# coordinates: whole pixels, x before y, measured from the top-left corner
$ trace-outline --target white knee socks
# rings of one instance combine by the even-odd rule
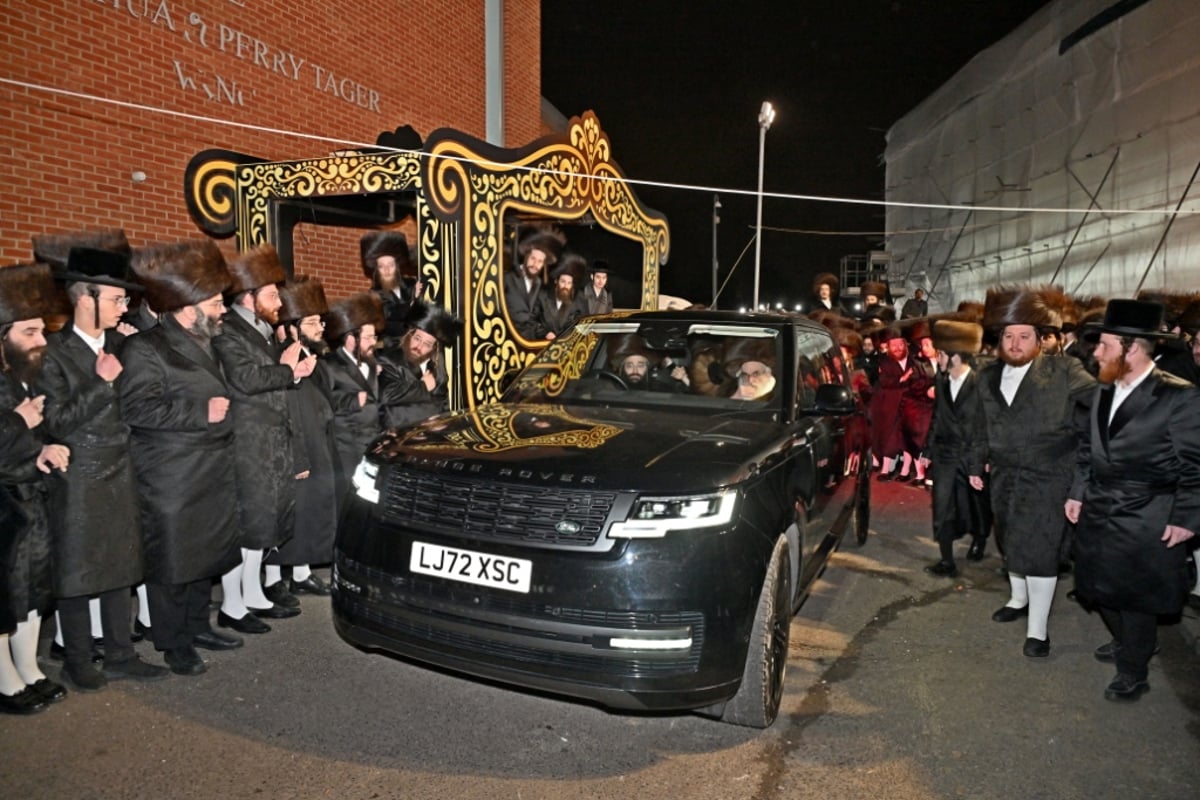
[[[263,550],[252,550],[243,548],[242,594],[247,607],[253,609],[265,609],[270,608],[274,605],[263,592],[260,574],[263,557]]]
[[[138,604],[137,619],[144,627],[151,628],[151,623],[147,591],[144,582],[136,587],[136,591],[138,599]]]
[[[1027,586],[1025,576],[1016,574],[1009,572],[1010,589],[1011,593],[1010,599],[1006,604],[1007,607],[1020,609],[1026,607],[1029,602],[1029,595]]]
[[[228,616],[234,619],[242,619],[248,612],[242,594],[242,572],[244,564],[240,563],[222,576],[221,580],[223,592],[221,611]]]
[[[1058,577],[1027,577],[1029,604],[1029,613],[1027,623],[1027,637],[1042,640],[1048,640],[1048,619],[1055,592]]]
[[[30,612],[26,620],[18,623],[16,632],[10,635],[9,640],[13,662],[19,675],[25,684],[29,685],[45,678],[37,663],[36,657],[40,631],[41,619],[37,612]]]
[[[302,565],[294,565],[292,568],[292,578],[296,581],[305,581],[311,574],[311,570],[308,564]]]
[[[23,691],[26,686],[16,669],[10,648],[10,637],[7,633],[0,636],[0,693],[11,697]]]

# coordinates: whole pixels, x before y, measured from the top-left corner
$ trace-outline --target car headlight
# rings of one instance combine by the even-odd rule
[[[361,498],[373,504],[378,504],[381,495],[376,487],[376,481],[379,469],[378,465],[369,462],[364,456],[358,464],[352,477],[352,481],[356,494]]]
[[[671,497],[650,497],[640,498],[635,502],[628,520],[612,524],[609,535],[615,538],[656,538],[665,536],[670,531],[689,530],[722,526],[731,521],[736,503],[736,493],[731,491],[712,494]]]

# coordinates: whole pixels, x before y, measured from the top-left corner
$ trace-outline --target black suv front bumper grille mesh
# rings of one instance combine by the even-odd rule
[[[394,467],[387,470],[381,494],[380,510],[385,521],[394,524],[488,540],[581,546],[593,544],[600,537],[617,497],[616,493],[601,493],[459,479]]]

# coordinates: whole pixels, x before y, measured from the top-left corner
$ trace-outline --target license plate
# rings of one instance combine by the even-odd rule
[[[410,571],[466,583],[523,593],[529,593],[533,563],[528,560],[504,557],[458,548],[451,548],[429,543],[414,541],[410,559]]]

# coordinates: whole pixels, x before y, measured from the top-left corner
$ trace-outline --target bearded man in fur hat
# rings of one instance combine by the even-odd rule
[[[310,565],[327,563],[331,560],[334,535],[337,527],[336,454],[333,437],[333,401],[326,363],[318,361],[311,376],[298,384],[287,396],[291,425],[291,445],[296,492],[293,535],[276,550],[267,555],[264,576],[264,592],[272,599],[285,593],[325,596],[331,593],[328,584],[310,570]],[[325,324],[322,318],[329,310],[322,284],[318,279],[300,276],[280,287],[279,323],[286,341],[299,343],[304,352],[318,356],[325,355],[329,349],[323,338]],[[284,579],[281,567],[290,567],[290,582]]]
[[[298,341],[280,349],[273,333],[281,304],[279,286],[287,278],[274,247],[266,243],[239,255],[229,263],[231,307],[223,317],[222,333],[212,344],[229,388],[230,410],[235,438],[241,562],[222,576],[223,600],[217,619],[218,625],[246,634],[267,633],[271,627],[259,618],[282,619],[296,616],[300,612],[298,600],[284,592],[271,599],[264,592],[260,576],[264,552],[279,546],[292,535],[295,500],[295,475],[291,447],[291,424],[288,395],[314,371],[316,355],[302,356],[302,347]]]
[[[997,287],[988,291],[983,326],[998,333],[997,360],[979,370],[980,412],[974,435],[982,442],[970,468],[970,485],[981,492],[986,466],[990,471],[992,505],[998,545],[1005,556],[1011,592],[1009,601],[992,615],[994,621],[1004,623],[1027,617],[1026,637],[1022,652],[1028,657],[1046,657],[1049,653],[1048,618],[1055,591],[1066,529],[1055,512],[1065,502],[1074,472],[1074,456],[1083,419],[1091,400],[1095,381],[1076,359],[1047,357],[1040,352],[1041,330],[1053,323],[1051,309],[1038,289],[1027,287]]]
[[[212,343],[222,333],[224,306],[222,293],[232,282],[222,254],[211,240],[149,246],[134,253],[133,270],[149,304],[159,315],[159,325],[129,338],[122,353],[124,369],[119,385],[122,416],[131,429],[130,449],[140,500],[147,593],[151,612],[153,641],[173,673],[197,676],[207,669],[195,648],[226,650],[242,647],[242,639],[213,631],[209,619],[212,579],[228,572],[240,562],[237,478],[233,421],[229,414],[229,391]]]
[[[540,326],[545,329],[545,338],[550,340],[569,333],[579,319],[587,314],[586,306],[575,290],[575,280],[577,272],[586,262],[581,256],[567,256],[551,274],[552,281],[540,295],[534,310],[534,315]]]
[[[47,264],[0,267],[0,508],[0,713],[26,715],[39,712],[66,696],[65,688],[43,675],[36,660],[42,618],[53,607],[46,474],[67,471],[70,455],[67,446],[47,443],[42,431],[45,396],[37,390],[46,348],[44,316],[57,312],[57,291]]]
[[[365,276],[371,280],[371,289],[377,293],[382,301],[385,320],[384,330],[376,332],[382,338],[397,338],[403,334],[410,305],[422,296],[423,286],[413,275],[416,270],[405,234],[399,231],[382,230],[366,234],[360,239],[361,261]]]
[[[953,578],[959,574],[953,554],[953,543],[965,534],[972,538],[967,557],[970,561],[981,561],[992,519],[986,493],[973,491],[969,482],[970,464],[980,460],[974,435],[979,406],[979,388],[974,360],[982,347],[983,328],[976,323],[951,320],[934,320],[930,326],[938,367],[935,383],[935,403],[928,444],[933,480],[932,516],[934,537],[939,546],[940,560],[924,569],[931,574]]]
[[[411,306],[406,330],[397,347],[380,355],[380,405],[383,423],[387,427],[397,427],[422,420],[446,410],[448,406],[447,376],[442,349],[454,345],[462,329],[462,323],[444,309],[417,301]]]
[[[509,319],[516,330],[523,338],[534,341],[546,338],[547,329],[536,313],[546,273],[556,262],[564,242],[561,236],[545,232],[530,235],[522,239],[518,247],[519,264],[505,275],[503,293]]]
[[[141,662],[130,641],[131,587],[140,583],[143,575],[142,536],[129,443],[129,429],[121,416],[118,384],[123,368],[119,356],[126,338],[116,331],[132,292],[141,292],[130,273],[130,249],[103,250],[103,239],[78,234],[64,267],[55,277],[64,282],[74,315],[62,330],[51,336],[43,373],[43,387],[47,396],[45,429],[53,439],[70,447],[77,467],[51,483],[51,525],[54,553],[54,579],[64,651],[64,676],[80,691],[98,691],[111,679],[153,680],[167,677],[167,669]],[[105,647],[103,672],[92,662],[91,598],[97,598]]]
[[[1135,700],[1148,689],[1148,663],[1156,647],[1157,616],[1179,614],[1189,591],[1186,544],[1200,529],[1200,399],[1194,386],[1155,367],[1153,358],[1156,342],[1163,337],[1161,304],[1134,300],[1111,300],[1108,305],[1095,349],[1101,386],[1096,389],[1090,417],[1089,435],[1080,449],[1075,480],[1064,506],[1067,519],[1078,524],[1075,546],[1077,596],[1084,607],[1097,608],[1113,639],[1095,650],[1096,659],[1115,664],[1118,672],[1103,694],[1109,700]]]
[[[380,418],[378,365],[375,357],[378,335],[384,324],[382,304],[377,295],[366,291],[331,304],[326,320],[325,339],[332,349],[323,359],[334,409],[333,432],[337,456],[336,469],[337,495],[340,500],[349,489],[352,476],[368,445],[381,431]]]

